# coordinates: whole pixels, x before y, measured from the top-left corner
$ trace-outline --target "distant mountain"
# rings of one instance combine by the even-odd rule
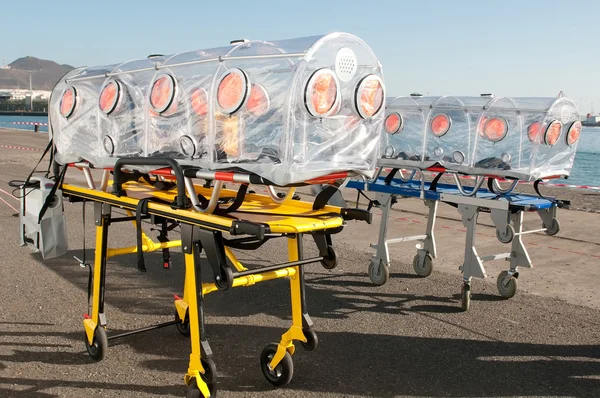
[[[68,72],[74,69],[71,65],[61,65],[55,62],[28,56],[20,58],[9,64],[10,69],[0,69],[0,89],[16,88],[29,89],[29,76],[31,73],[32,81],[32,88],[36,90],[51,90],[58,81]]]

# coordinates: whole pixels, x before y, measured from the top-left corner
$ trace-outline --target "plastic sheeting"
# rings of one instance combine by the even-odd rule
[[[428,97],[410,96],[410,97],[387,98],[385,127],[381,145],[382,157],[379,164],[385,167],[424,169],[438,165],[450,171],[473,175],[484,175],[528,181],[547,178],[566,177],[570,174],[576,151],[581,127],[579,110],[573,101],[565,97],[553,98],[461,97]]]
[[[272,42],[248,41],[224,47],[131,61],[122,64],[75,69],[54,87],[50,103],[50,129],[57,151],[56,160],[62,164],[87,160],[96,167],[111,167],[119,157],[171,157],[183,164],[209,169],[232,169],[255,173],[279,185],[297,183],[335,172],[348,171],[368,176],[373,175],[379,153],[385,95],[381,65],[372,51],[361,39],[345,33]]]

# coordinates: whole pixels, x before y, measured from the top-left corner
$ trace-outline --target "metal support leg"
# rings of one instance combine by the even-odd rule
[[[492,221],[496,228],[496,236],[499,241],[503,243],[510,243],[514,239],[515,233],[514,228],[510,224],[510,211],[503,209],[497,209],[491,208],[491,217]]]
[[[475,247],[475,240],[476,226],[479,212],[479,208],[476,206],[459,204],[458,209],[462,216],[462,224],[467,228],[466,238],[464,262],[461,269],[465,281],[470,281],[471,277],[484,278],[486,277],[485,269]]]
[[[268,366],[270,370],[274,370],[282,360],[286,354],[293,355],[295,351],[294,340],[298,340],[307,343],[308,341],[303,332],[303,326],[306,321],[303,312],[303,284],[301,266],[295,267],[297,272],[290,277],[290,287],[292,315],[292,325],[288,331],[283,334],[276,351]],[[302,235],[300,234],[293,237],[288,237],[288,258],[290,262],[299,260],[302,252]]]
[[[463,265],[460,268],[463,274],[463,284],[461,292],[461,308],[465,311],[469,310],[471,295],[471,281],[473,277],[485,278],[486,274],[481,260],[477,253],[475,246],[475,234],[477,221],[479,212],[479,207],[472,205],[458,204],[458,209],[462,217],[462,222],[467,230],[466,235],[465,252]]]
[[[376,249],[376,253],[372,258],[369,267],[369,277],[373,283],[379,286],[385,284],[389,278],[389,265],[390,267],[389,251],[386,238],[387,236],[388,223],[393,200],[393,195],[385,194],[381,194],[380,204],[381,203],[382,212],[377,245],[371,245],[371,247]]]
[[[83,322],[86,336],[86,346],[88,353],[93,359],[98,361],[103,359],[108,348],[108,340],[104,327],[107,323],[104,313],[104,301],[107,255],[108,227],[110,223],[111,211],[110,205],[94,203],[94,217],[96,228],[96,235],[95,256],[93,274],[92,301],[91,316],[86,315]]]
[[[514,238],[511,245],[510,268],[509,274],[517,274],[519,266],[530,268],[532,268],[531,260],[522,240],[523,224],[524,213],[520,211],[510,216],[514,227],[517,233],[515,240]]]
[[[522,240],[523,230],[523,225],[522,227],[524,213],[520,211],[510,215],[512,221],[514,230],[516,230],[516,237],[512,240],[510,258],[509,256],[510,266],[509,271],[502,271],[499,275],[497,281],[497,286],[499,294],[505,298],[511,298],[516,294],[518,286],[517,279],[519,275],[518,268],[519,266],[532,267],[531,260]]]
[[[437,258],[436,245],[434,231],[437,214],[438,201],[432,200],[425,200],[426,205],[429,207],[428,220],[427,219],[426,233],[427,237],[425,239],[423,243],[423,249],[433,258]]]
[[[211,393],[206,378],[213,378],[217,376],[205,368],[206,362],[202,361],[201,342],[204,327],[202,302],[203,298],[200,270],[199,256],[201,248],[198,242],[193,239],[193,227],[189,225],[181,225],[182,244],[185,260],[185,275],[184,298],[188,305],[188,315],[190,331],[191,352],[188,369],[184,379],[188,388],[193,389],[195,385],[203,397],[210,397]],[[211,373],[210,376],[206,376],[207,370]]]

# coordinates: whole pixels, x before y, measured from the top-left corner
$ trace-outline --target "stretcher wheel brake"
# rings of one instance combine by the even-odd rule
[[[92,344],[90,345],[87,338],[87,335],[85,335],[85,342],[87,351],[91,358],[96,361],[100,361],[104,359],[104,358],[108,349],[108,341],[106,332],[103,327],[97,326],[95,330]]]
[[[175,320],[177,321],[176,326],[178,330],[183,336],[188,337],[190,336],[190,327],[189,318],[187,312],[186,313],[185,319],[182,321],[176,309],[175,314]]]
[[[372,260],[369,266],[368,272],[371,282],[377,286],[381,286],[385,284],[389,279],[389,267],[383,263],[380,259],[379,261]]]
[[[469,310],[470,306],[471,296],[471,288],[470,284],[466,283],[464,283],[461,292],[461,309],[465,312]]]
[[[416,274],[421,277],[428,277],[432,273],[433,269],[433,260],[430,254],[428,253],[425,254],[423,260],[421,254],[417,253],[413,260],[413,268]]]
[[[221,267],[221,275],[215,277],[215,284],[219,290],[227,290],[232,287],[233,283],[233,273],[232,269],[228,266],[224,267]]]
[[[294,368],[293,365],[293,361],[291,355],[286,350],[284,357],[273,370],[268,367],[278,348],[278,343],[271,343],[263,349],[261,354],[260,363],[263,374],[268,382],[276,386],[282,386],[287,384],[292,380]]]
[[[324,268],[329,270],[333,269],[337,267],[338,263],[337,255],[334,249],[331,245],[327,245],[327,254],[323,260],[321,260],[321,263]]]
[[[510,275],[508,271],[502,271],[499,275],[497,281],[497,285],[498,291],[501,296],[505,298],[512,298],[516,294],[518,286],[517,279],[514,275]]]
[[[304,336],[306,337],[307,341],[306,343],[302,341],[302,345],[305,350],[310,351],[315,351],[318,346],[318,337],[315,331],[311,328],[308,328],[303,330]]]
[[[559,219],[554,218],[553,220],[552,218],[552,223],[550,227],[549,227],[544,224],[543,223],[543,228],[547,228],[546,229],[545,233],[550,236],[556,235],[560,230],[560,224],[558,220]]]
[[[496,236],[499,241],[506,244],[512,242],[513,238],[514,240],[515,232],[514,227],[511,225],[507,225],[506,235],[502,235],[498,229],[496,229]]]

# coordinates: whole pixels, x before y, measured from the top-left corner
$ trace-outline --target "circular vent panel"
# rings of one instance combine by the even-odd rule
[[[351,49],[347,48],[343,48],[338,51],[336,56],[335,69],[336,73],[340,81],[346,82],[350,81],[354,76],[357,70],[357,59],[355,53]]]

